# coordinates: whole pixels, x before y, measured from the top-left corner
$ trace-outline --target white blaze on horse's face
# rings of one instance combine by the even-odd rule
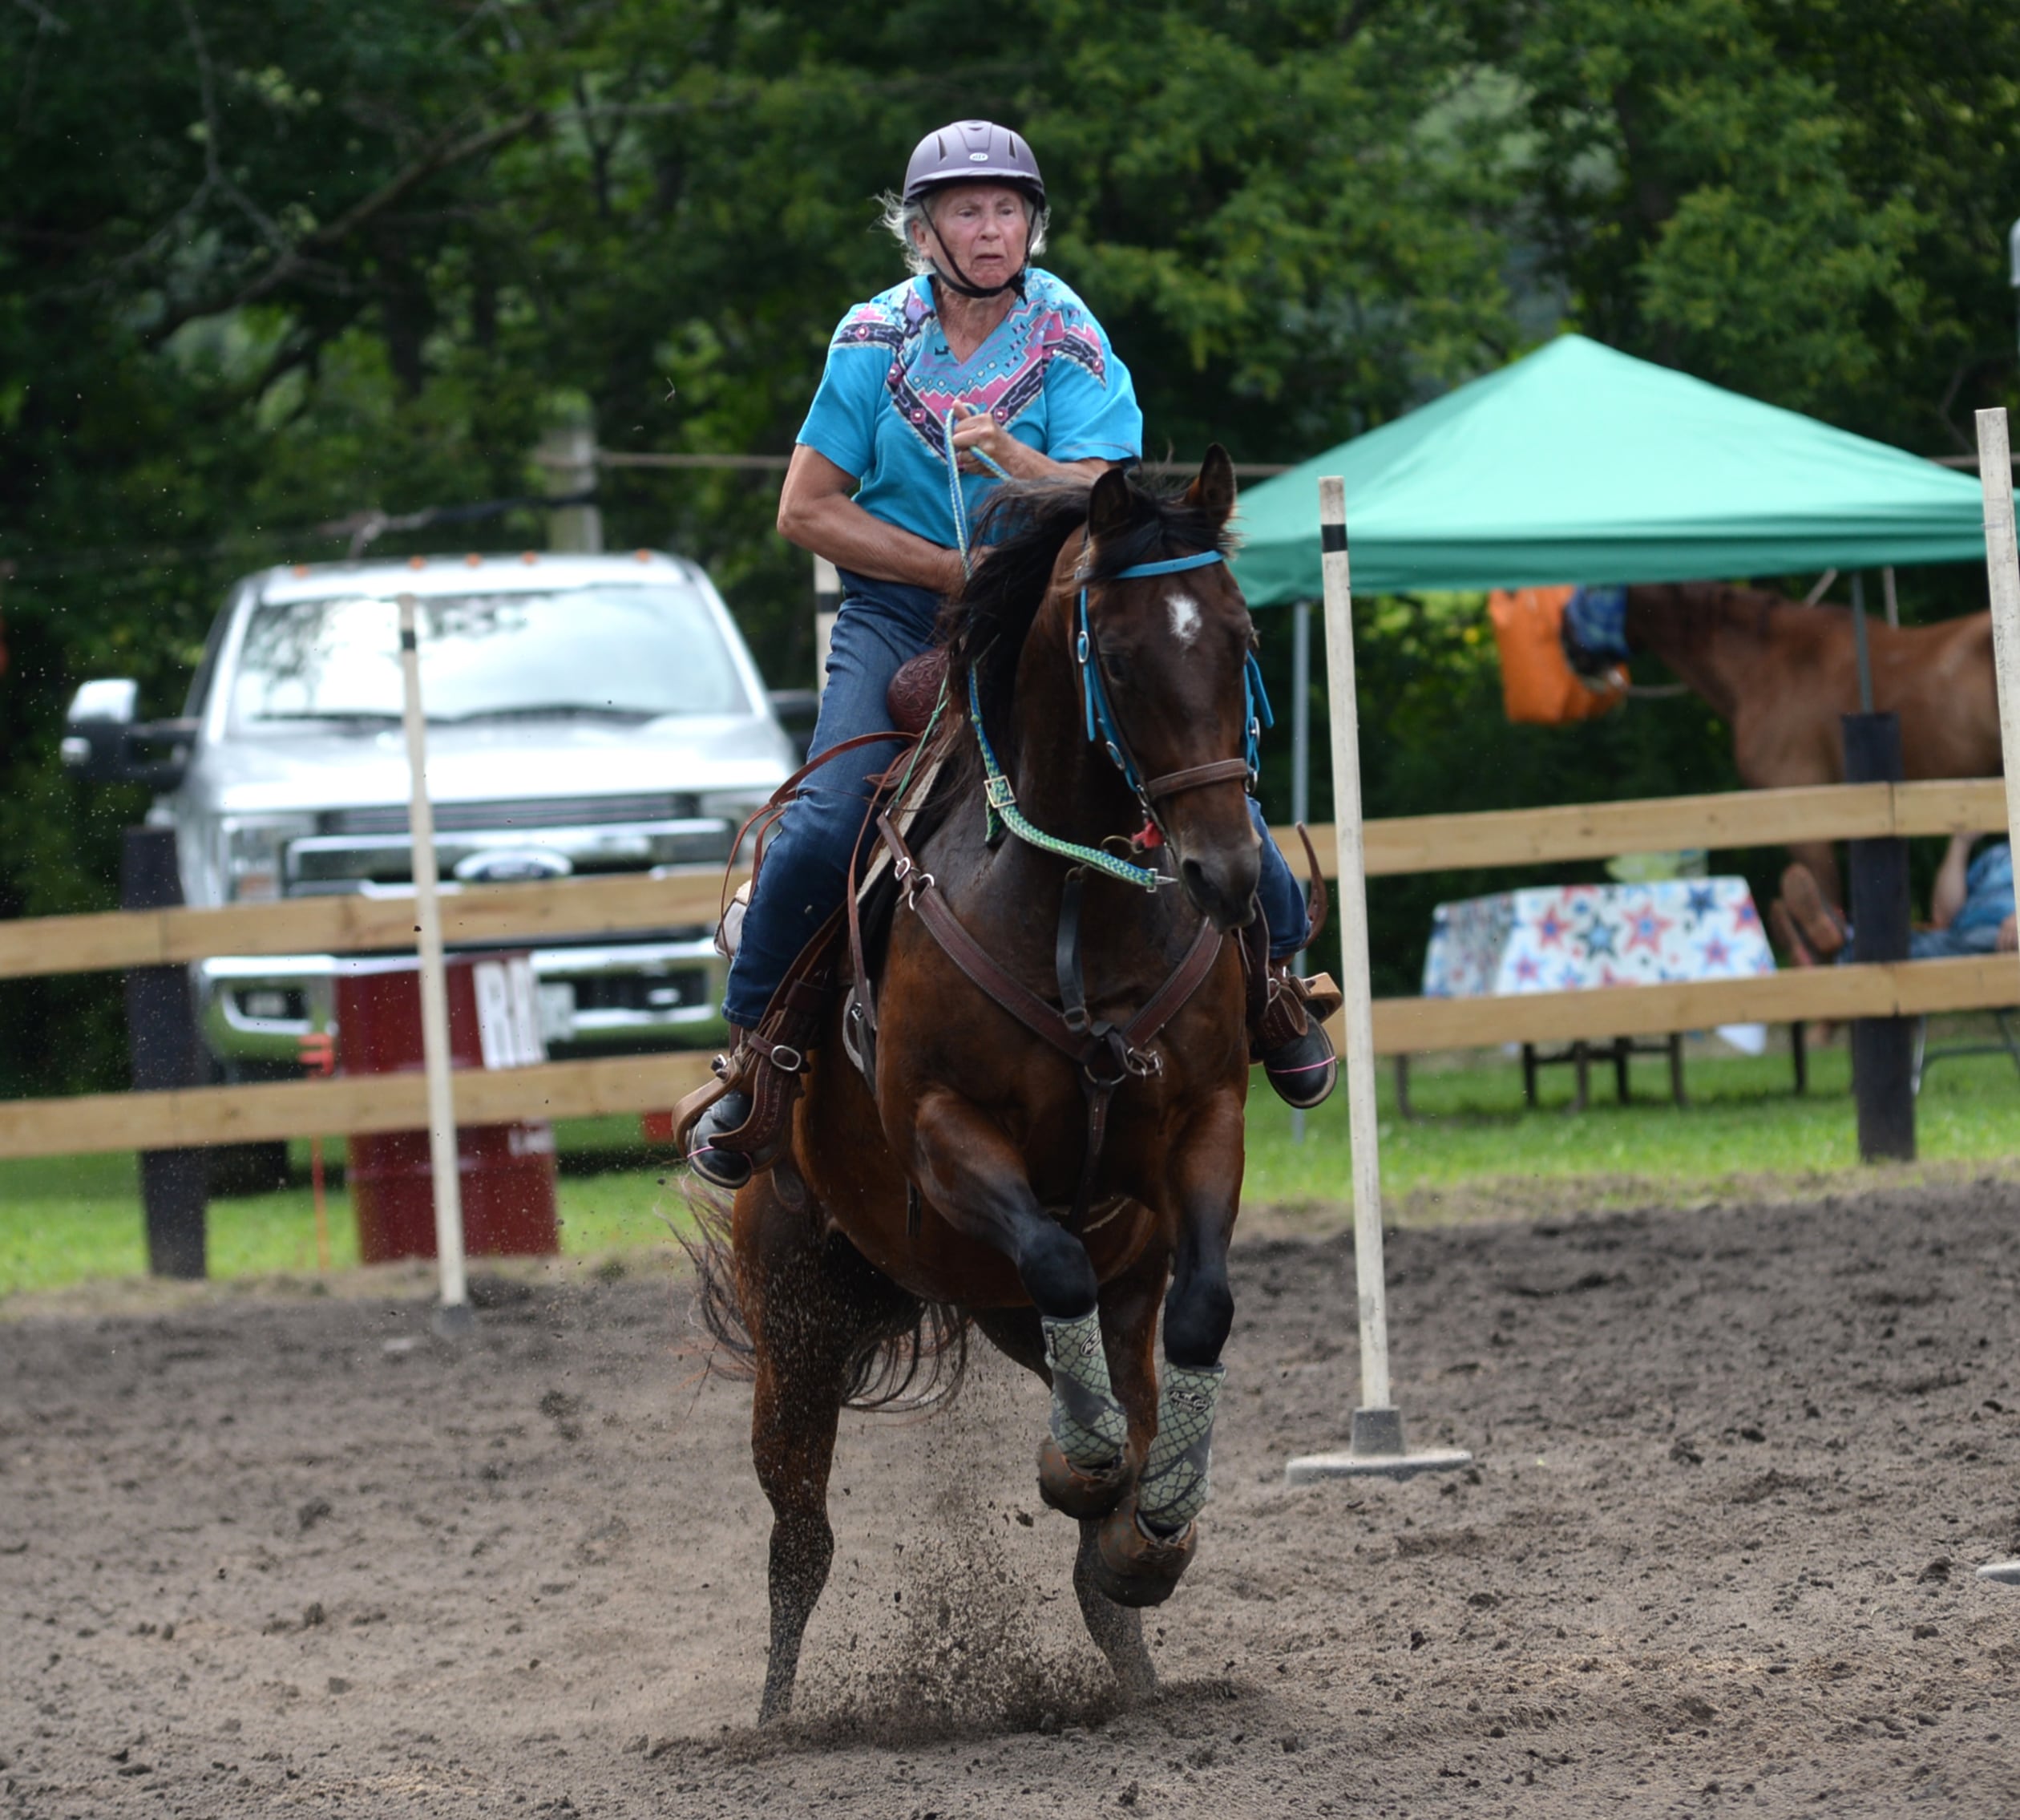
[[[1167,602],[1174,637],[1182,647],[1190,649],[1199,635],[1202,617],[1198,603],[1189,594],[1177,592],[1170,597]]]

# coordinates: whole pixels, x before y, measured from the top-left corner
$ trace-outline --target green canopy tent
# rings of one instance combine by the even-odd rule
[[[1321,589],[1318,476],[1344,477],[1354,588],[1358,594],[1571,583],[1695,580],[1984,560],[1983,504],[1976,478],[1567,334],[1514,364],[1258,485],[1242,495],[1238,526],[1246,540],[1234,569],[1252,608],[1317,597]]]
[[[1350,680],[1333,698],[1332,730],[1341,871],[1337,898],[1346,1017],[1345,1071],[1351,1128],[1364,1393],[1350,1451],[1294,1458],[1289,1479],[1449,1465],[1464,1455],[1406,1456],[1400,1414],[1390,1404],[1380,1221],[1380,1177],[1361,845],[1359,772],[1347,564],[1323,555],[1320,478],[1342,476],[1344,489],[1329,491],[1324,528],[1335,553],[1351,548],[1351,585],[1363,594],[1556,584],[1683,580],[1980,560],[1986,555],[1986,496],[1971,477],[1572,336],[1268,481],[1243,496],[1238,527],[1245,540],[1234,568],[1252,607],[1299,604],[1294,649],[1293,812],[1302,821],[1307,806],[1308,602],[1324,593],[1332,673]]]

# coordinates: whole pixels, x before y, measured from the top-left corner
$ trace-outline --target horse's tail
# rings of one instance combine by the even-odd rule
[[[843,1373],[843,1406],[865,1411],[919,1413],[945,1405],[956,1395],[968,1369],[969,1317],[958,1308],[912,1296],[876,1272],[838,1233],[819,1241],[828,1254],[822,1262],[826,1269],[871,1278],[883,1317],[866,1329]],[[758,1347],[749,1326],[732,1240],[731,1199],[689,1174],[684,1186],[693,1224],[678,1236],[697,1277],[694,1315],[713,1341],[707,1369],[720,1377],[747,1381],[756,1376]]]
[[[731,1242],[732,1204],[729,1198],[689,1171],[682,1189],[693,1219],[690,1228],[676,1234],[694,1271],[697,1286],[693,1314],[713,1340],[707,1369],[713,1375],[748,1381],[756,1374],[756,1348],[743,1312]]]
[[[919,1414],[944,1406],[958,1393],[968,1367],[970,1318],[952,1305],[907,1298],[913,1302],[908,1321],[867,1343],[853,1361],[844,1406],[861,1410]]]

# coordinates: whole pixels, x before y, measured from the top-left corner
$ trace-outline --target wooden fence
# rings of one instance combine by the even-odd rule
[[[1368,876],[1529,865],[1689,845],[1733,849],[1813,840],[1945,834],[2004,826],[2004,786],[1997,779],[1748,792],[1374,821],[1364,828]],[[1471,999],[1376,1001],[1373,1013],[1378,1054],[1641,1034],[1735,1022],[1824,1020],[1978,1009],[2020,1003],[2020,961],[1994,957],[1809,969],[1754,978]],[[425,1126],[423,1076],[411,1074],[0,1102],[0,1159],[173,1147]],[[218,954],[341,953],[412,948],[414,928],[410,900],[350,896],[0,922],[0,977],[18,977],[183,963]],[[693,873],[476,887],[443,897],[445,938],[451,943],[539,941],[713,924],[721,889],[720,875]],[[665,1109],[705,1078],[706,1058],[690,1053],[568,1062],[455,1077],[459,1122],[578,1117]],[[1337,863],[1332,829],[1312,830],[1323,871]],[[1295,866],[1303,870],[1302,846],[1278,830]]]

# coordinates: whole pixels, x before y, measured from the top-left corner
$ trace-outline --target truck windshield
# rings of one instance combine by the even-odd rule
[[[424,597],[419,603],[422,697],[431,723],[576,717],[636,718],[749,713],[752,706],[730,653],[705,601],[689,587],[610,584],[556,591]],[[253,612],[240,656],[232,692],[232,720],[240,729],[298,722],[398,722],[403,706],[395,603],[390,598],[354,597],[264,603]]]

